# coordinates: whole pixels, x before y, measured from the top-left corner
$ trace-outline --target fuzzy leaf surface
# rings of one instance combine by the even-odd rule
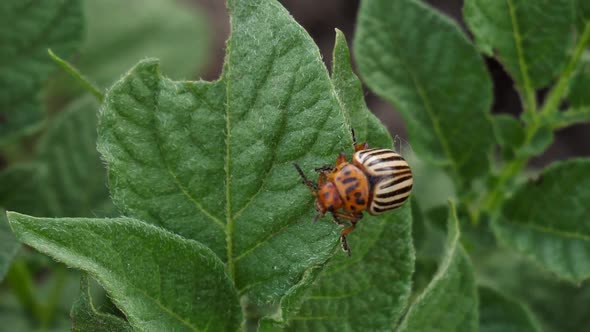
[[[551,80],[557,76],[568,55],[568,41],[571,42],[574,19],[573,0],[540,1],[536,0],[522,1],[515,0],[497,1],[475,0],[466,0],[464,7],[464,16],[467,24],[475,36],[477,44],[489,54],[495,54],[499,60],[521,88],[527,86],[536,89],[547,85]]]
[[[359,71],[368,86],[380,96],[393,104],[403,115],[413,147],[421,158],[446,165],[454,176],[456,181],[468,181],[489,169],[488,157],[493,141],[492,127],[487,115],[491,105],[491,81],[481,57],[456,23],[419,1],[411,0],[373,0],[362,2],[358,19],[354,49]]]
[[[354,232],[349,237],[349,242],[355,251],[351,260],[344,254],[338,255],[332,259],[324,271],[319,275],[318,280],[311,289],[298,313],[292,317],[287,330],[298,331],[316,331],[322,329],[352,331],[367,329],[372,330],[387,330],[396,324],[405,309],[411,290],[411,283],[414,266],[414,250],[411,244],[411,206],[408,204],[394,212],[380,218],[366,216]]]
[[[0,4],[0,79],[0,143],[7,141],[28,133],[37,128],[43,116],[39,95],[39,91],[43,82],[55,68],[52,61],[47,54],[47,49],[51,48],[65,58],[70,57],[80,45],[84,28],[81,1],[77,0],[67,0],[45,1],[38,3],[25,2],[16,0],[7,0]]]
[[[348,238],[354,255],[350,258],[343,254],[337,254],[321,273],[311,289],[303,297],[304,301],[301,307],[283,310],[283,319],[289,321],[287,330],[299,331],[334,330],[388,330],[398,320],[407,303],[411,288],[411,277],[414,267],[414,251],[411,238],[411,210],[409,202],[401,208],[380,217],[365,215],[361,223]],[[349,117],[359,142],[366,142],[375,147],[392,147],[392,141],[384,126],[368,110],[365,104],[361,84],[351,68],[348,48],[343,34],[337,31],[333,62],[332,78],[339,99]],[[390,282],[383,283],[384,278]]]
[[[115,204],[128,215],[164,227],[186,238],[195,239],[211,248],[226,264],[240,294],[257,304],[274,303],[295,285],[308,282],[302,278],[306,272],[321,267],[332,254],[338,240],[337,226],[329,223],[309,224],[313,217],[312,197],[292,165],[295,160],[311,178],[314,167],[332,163],[339,151],[350,151],[352,144],[350,132],[317,48],[309,36],[275,0],[228,1],[232,28],[224,71],[220,80],[213,82],[175,82],[163,77],[155,60],[142,61],[110,89],[100,116],[98,148],[108,164],[110,188]]]
[[[436,273],[428,285],[409,308],[397,331],[437,331],[441,332],[448,331],[476,331],[479,323],[478,306],[478,301],[476,292],[475,279],[470,261],[459,240],[459,225],[454,207],[452,207],[448,221],[447,238],[443,256]]]
[[[104,219],[65,218],[61,219],[36,218],[9,211],[8,218],[14,232],[22,242],[72,267],[88,272],[104,287],[113,301],[124,313],[133,328],[142,331],[198,331],[208,329],[215,331],[235,331],[241,323],[241,312],[236,291],[226,273],[222,262],[207,248],[198,242],[187,240],[164,230],[130,218]]]
[[[527,306],[515,300],[511,299],[489,287],[479,287],[478,290],[480,305],[480,332],[541,332],[540,324],[532,314]]]
[[[508,247],[515,249],[563,279],[578,283],[590,277],[590,207],[588,203],[590,199],[590,159],[581,158],[555,163],[544,170],[538,179],[522,185],[505,204],[499,221],[493,224],[497,238]]]

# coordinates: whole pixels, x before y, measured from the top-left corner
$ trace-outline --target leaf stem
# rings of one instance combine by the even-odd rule
[[[101,103],[103,102],[104,98],[104,94],[93,84],[72,65],[70,63],[56,55],[51,49],[48,49],[48,53],[51,58],[63,69],[67,72],[80,83],[83,88],[89,92]]]
[[[506,0],[510,12],[511,22],[514,32],[514,41],[518,57],[519,65],[522,77],[523,90],[525,107],[525,112],[530,112],[534,117],[537,108],[536,95],[529,77],[527,64],[524,58],[524,51],[522,47],[522,39],[519,26],[517,19],[517,15],[515,6],[512,0]]]
[[[537,132],[542,127],[542,122],[549,118],[551,115],[559,110],[559,106],[567,91],[572,76],[582,55],[590,41],[590,21],[588,21],[580,38],[576,45],[572,56],[569,62],[564,69],[557,82],[549,94],[540,112],[540,116],[534,116],[531,122],[526,126],[525,139],[522,145],[524,147],[528,146]],[[497,213],[505,195],[507,183],[526,166],[529,156],[518,156],[504,165],[499,174],[498,179],[492,189],[488,190],[483,200],[483,209],[493,214]],[[532,108],[531,112],[537,114],[536,110]],[[477,224],[477,216],[475,219]]]

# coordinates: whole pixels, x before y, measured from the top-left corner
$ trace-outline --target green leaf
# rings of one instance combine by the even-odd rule
[[[338,100],[347,117],[351,128],[354,129],[358,142],[366,141],[372,146],[378,147],[395,148],[387,129],[376,116],[371,113],[365,102],[362,84],[353,71],[351,61],[350,54],[345,36],[340,30],[336,30],[336,37],[332,62],[332,80]]]
[[[37,161],[45,165],[46,170],[41,189],[42,202],[31,201],[30,204],[37,204],[40,209],[39,215],[55,217],[86,217],[112,215],[114,211],[108,192],[105,168],[96,149],[97,131],[96,133],[98,103],[90,96],[86,96],[71,103],[51,122],[46,132],[39,142],[37,149]]]
[[[538,332],[542,331],[539,323],[530,311],[528,307],[523,304],[500,293],[488,287],[479,287],[478,289],[480,304],[480,325],[479,332]]]
[[[20,247],[20,243],[14,236],[12,232],[9,227],[5,212],[4,210],[0,208],[0,281],[2,281],[8,270],[14,257],[15,257]]]
[[[84,27],[80,0],[69,0],[47,1],[34,5],[20,1],[11,0],[3,2],[0,6],[0,58],[2,62],[0,66],[0,131],[0,143],[10,140],[29,133],[38,127],[43,117],[39,95],[39,91],[43,82],[55,68],[47,53],[47,49],[51,48],[64,57],[70,57],[81,43]]]
[[[527,144],[516,149],[516,155],[528,158],[529,157],[538,155],[542,153],[552,144],[554,140],[554,136],[553,129],[550,125],[542,125],[535,133]]]
[[[554,128],[559,129],[570,126],[576,124],[585,123],[590,122],[590,104],[588,106],[577,108],[570,109],[566,111],[561,112],[557,112],[553,114],[553,120],[551,120],[551,123]]]
[[[271,330],[287,322],[289,330],[314,330],[325,328],[333,330],[344,329],[366,329],[379,330],[386,329],[399,319],[408,299],[414,263],[414,253],[411,237],[411,222],[410,207],[406,206],[380,218],[366,215],[361,223],[349,237],[349,242],[353,249],[353,259],[348,258],[344,255],[338,255],[331,260],[311,289],[306,292],[299,291],[291,293],[281,301],[281,310],[270,320],[262,320],[261,330]],[[353,72],[350,62],[350,56],[344,35],[337,29],[333,58],[332,79],[337,96],[354,129],[359,142],[368,142],[370,146],[383,147],[392,147],[392,141],[386,129],[376,117],[370,113],[364,101],[361,83]],[[390,283],[379,283],[383,278],[390,279]]]
[[[486,173],[489,167],[488,157],[493,141],[493,133],[487,114],[491,106],[492,90],[491,81],[480,56],[456,23],[418,1],[412,0],[374,0],[362,2],[359,14],[354,48],[359,71],[368,86],[380,96],[392,103],[402,114],[406,122],[413,147],[421,158],[446,165],[450,170],[455,182],[467,182],[478,175]]]
[[[521,146],[525,138],[525,134],[523,126],[517,118],[507,114],[498,114],[493,116],[493,125],[496,141],[502,149],[502,155],[504,160],[510,160],[514,158],[516,149]]]
[[[502,148],[506,148],[517,147],[521,145],[524,141],[524,135],[525,137],[524,129],[522,125],[518,119],[510,115],[506,114],[498,114],[493,116],[494,131],[497,142]]]
[[[454,208],[451,204],[451,211],[449,217],[447,238],[444,255],[440,263],[438,270],[428,285],[410,307],[397,331],[476,331],[478,324],[478,304],[475,281],[470,261],[459,240],[459,225]]]
[[[529,306],[543,326],[543,331],[551,332],[572,331],[585,331],[590,329],[590,320],[587,309],[587,304],[590,300],[590,284],[575,285],[561,280],[557,280],[553,274],[526,259],[509,249],[504,248],[490,251],[488,255],[473,261],[478,266],[478,281],[488,284]]]
[[[222,262],[207,248],[198,242],[187,240],[158,228],[130,218],[100,219],[65,218],[61,219],[35,218],[9,211],[8,218],[12,228],[19,239],[28,245],[72,267],[86,271],[91,275],[106,289],[114,303],[123,311],[133,328],[142,331],[195,331],[209,329],[215,331],[236,330],[241,322],[241,310],[235,288],[226,273]]]
[[[337,227],[331,221],[310,225],[314,213],[312,197],[292,165],[296,160],[308,174],[316,167],[333,162],[338,152],[352,150],[351,136],[318,50],[309,36],[275,0],[229,1],[232,31],[227,50],[225,69],[221,79],[214,82],[175,82],[161,76],[155,60],[142,61],[108,92],[100,118],[98,147],[108,165],[110,188],[115,204],[126,214],[166,228],[187,238],[198,240],[212,249],[227,265],[229,273],[240,293],[256,304],[274,304],[294,286],[312,281],[304,278],[307,272],[321,267],[333,253],[338,241]]]
[[[567,280],[578,283],[590,277],[590,223],[588,223],[590,194],[590,159],[575,159],[556,163],[544,170],[538,179],[522,185],[504,205],[501,218],[493,224],[495,234],[501,243],[520,252],[550,271]]]
[[[74,304],[71,311],[72,325],[72,332],[104,332],[102,331],[109,332],[132,331],[131,326],[124,320],[118,317],[109,314],[105,314],[97,311],[93,304],[90,292],[88,276],[83,273],[80,283],[80,297]]]
[[[321,329],[336,330],[388,330],[398,322],[406,306],[411,290],[411,283],[414,266],[414,251],[411,242],[411,210],[409,204],[380,218],[366,216],[349,238],[354,251],[352,259],[341,255],[336,256],[328,265],[307,295],[299,313],[291,318],[288,330],[301,331],[316,331]]]
[[[84,1],[88,29],[87,38],[74,64],[82,73],[101,87],[106,88],[115,82],[121,74],[142,59],[149,57],[159,58],[165,75],[175,79],[185,79],[194,77],[206,65],[210,42],[205,17],[200,12],[198,7],[175,1],[145,0],[128,0],[123,2],[116,0]],[[79,94],[81,89],[67,73],[63,73],[49,86],[52,95]]]
[[[572,41],[573,15],[573,0],[537,1],[522,1],[510,0],[502,1],[466,0],[464,7],[464,15],[466,23],[474,34],[477,42],[483,49],[493,49],[494,53],[525,94],[532,93],[534,98],[534,90],[545,86],[558,75],[568,55],[568,43]]]

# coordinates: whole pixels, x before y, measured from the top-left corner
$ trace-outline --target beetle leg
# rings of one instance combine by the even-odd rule
[[[316,172],[321,173],[328,173],[333,172],[336,168],[335,166],[331,165],[323,165],[323,166],[316,168],[315,169]]]
[[[348,163],[347,162],[346,154],[342,152],[338,155],[338,156],[336,160],[336,166],[338,166],[344,163]]]
[[[348,220],[351,222],[351,226],[346,228],[342,229],[340,237],[342,248],[346,253],[347,251],[348,256],[351,256],[351,251],[348,245],[347,240],[347,235],[355,229],[356,223],[364,216],[361,214],[357,215],[347,214],[339,212],[332,213],[335,220],[340,218]]]
[[[352,226],[346,228],[341,231],[341,235],[340,238],[342,246],[343,251],[347,252],[347,253],[350,258],[351,254],[351,251],[349,245],[348,247],[347,239],[347,235],[355,229],[356,223],[354,222],[353,221]]]
[[[297,163],[293,163],[294,166],[301,177],[302,179],[302,183],[306,185],[315,197],[317,194],[318,188],[317,184],[309,180],[305,175],[298,164]]]
[[[339,226],[343,226],[346,224],[342,221],[341,221],[339,217],[333,213],[332,212],[333,221]]]
[[[355,152],[368,149],[369,147],[368,143],[364,142],[364,143],[355,144],[354,146],[354,150]]]

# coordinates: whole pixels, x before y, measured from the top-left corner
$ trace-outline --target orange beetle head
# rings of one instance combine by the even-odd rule
[[[342,201],[339,193],[335,185],[331,182],[325,182],[319,189],[317,193],[317,198],[315,202],[315,206],[318,213],[321,217],[327,212],[334,212],[342,206]]]

